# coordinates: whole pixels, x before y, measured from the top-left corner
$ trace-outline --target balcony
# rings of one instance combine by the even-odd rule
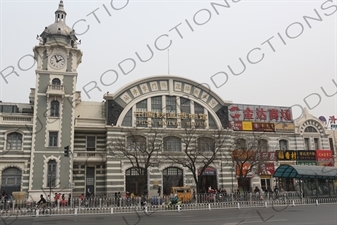
[[[62,96],[62,98],[63,98],[65,94],[64,87],[63,85],[48,85],[47,92],[47,97],[54,96]]]
[[[25,125],[29,124],[31,125],[33,124],[33,120],[32,116],[23,115],[19,114],[15,115],[16,114],[10,114],[6,115],[0,115],[0,124],[3,125]]]
[[[81,163],[98,163],[96,164],[105,163],[106,161],[106,153],[102,152],[88,151],[74,151],[74,156],[73,158],[74,162]]]

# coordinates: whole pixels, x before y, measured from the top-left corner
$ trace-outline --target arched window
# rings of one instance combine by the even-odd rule
[[[183,170],[179,168],[175,167],[169,167],[165,169],[164,169],[162,173],[163,177],[163,194],[166,195],[170,195],[171,193],[171,188],[174,187],[182,187],[183,185]]]
[[[50,116],[55,117],[59,117],[59,102],[57,100],[53,100],[51,103],[50,114]]]
[[[288,150],[288,142],[289,141],[285,140],[281,139],[283,140],[279,140],[279,146],[280,150]]]
[[[125,171],[126,181],[126,191],[128,191],[130,193],[134,192],[135,195],[140,195],[147,194],[147,176],[144,169],[142,168],[137,167],[133,167],[133,168],[128,169]]]
[[[54,78],[52,81],[52,85],[61,85],[61,81],[57,78]]]
[[[127,139],[127,150],[130,151],[139,151],[143,152],[146,151],[146,138],[142,136],[138,135],[134,135],[132,136],[128,136]]]
[[[47,187],[54,187],[56,186],[57,172],[57,164],[56,160],[49,160],[48,163],[48,175],[47,173],[48,178],[47,183]]]
[[[2,190],[4,190],[7,194],[11,194],[14,191],[19,191],[21,190],[21,186],[22,172],[21,170],[15,167],[9,167],[2,171],[1,191]]]
[[[21,150],[22,148],[22,134],[21,134],[17,132],[14,132],[7,135],[6,148],[8,150]]]
[[[211,152],[215,150],[215,143],[214,139],[207,137],[201,137],[203,138],[198,138],[198,151],[200,152],[204,152],[206,151]]]
[[[165,137],[164,140],[164,151],[177,151],[177,152],[181,151],[181,139],[177,137],[171,136],[169,137]]]
[[[305,128],[304,132],[317,133],[317,129],[311,126],[309,126]]]
[[[240,149],[245,150],[247,148],[247,144],[245,139],[241,138],[237,139],[236,138],[235,144],[237,149]]]
[[[259,139],[258,142],[258,150],[261,151],[268,151],[269,148],[268,141],[264,139]]]

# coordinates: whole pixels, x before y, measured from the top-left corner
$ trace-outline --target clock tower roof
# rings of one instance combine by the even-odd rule
[[[57,35],[66,36],[70,37],[72,40],[77,40],[74,30],[73,30],[68,26],[67,26],[65,22],[66,20],[66,16],[67,14],[64,9],[64,4],[62,0],[61,0],[58,8],[55,12],[55,22],[47,27],[45,27],[45,29],[41,35],[39,35],[43,38],[49,37],[53,35]]]

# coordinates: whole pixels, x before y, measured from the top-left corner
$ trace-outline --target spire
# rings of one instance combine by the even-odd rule
[[[65,22],[66,15],[67,15],[64,9],[64,5],[62,0],[60,0],[59,6],[57,10],[55,12],[55,23],[58,22]]]

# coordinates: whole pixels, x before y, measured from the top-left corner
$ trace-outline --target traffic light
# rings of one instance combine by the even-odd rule
[[[70,150],[69,146],[65,146],[67,147],[64,147],[64,157],[69,157],[69,148]]]
[[[158,193],[160,196],[161,192],[161,186],[158,186]]]

